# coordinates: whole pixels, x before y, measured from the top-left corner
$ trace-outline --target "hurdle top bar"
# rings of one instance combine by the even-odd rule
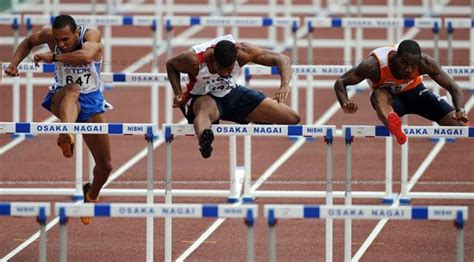
[[[1,16],[0,14],[0,25],[14,25],[19,26],[17,25],[21,24],[21,15],[6,15],[2,14]]]
[[[440,27],[442,24],[441,18],[430,18],[426,17],[418,18],[392,18],[382,17],[378,18],[374,17],[345,17],[341,18],[333,17],[306,17],[304,22],[308,27],[310,29],[314,27],[321,28],[340,28],[338,27],[347,28],[395,28],[399,27],[412,28],[412,27],[419,28],[433,28],[436,26]]]
[[[126,16],[114,15],[102,16],[80,15],[74,15],[73,17],[77,24],[93,24],[97,26],[151,26],[155,24],[160,19],[153,16]],[[23,23],[27,25],[50,25],[54,20],[56,16],[34,15],[23,15]]]
[[[163,73],[129,73],[117,72],[113,73],[109,72],[101,72],[101,78],[106,82],[167,82],[167,75]],[[302,75],[342,75],[354,66],[342,65],[293,65],[291,68],[293,74]],[[29,72],[36,73],[54,73],[55,69],[55,64],[50,64],[40,63],[38,67],[33,63],[22,63],[18,65],[18,71],[21,73]],[[280,75],[279,71],[277,67],[270,67],[258,65],[248,65],[244,67],[244,73],[247,75]],[[466,66],[444,66],[442,67],[450,76],[474,76],[474,67]],[[10,63],[3,62],[2,65],[2,74],[5,74],[3,72]],[[181,80],[188,81],[188,76],[184,74],[181,74]]]
[[[164,19],[164,23],[167,27],[180,26],[198,26],[196,25],[212,27],[217,26],[228,26],[251,27],[298,27],[300,23],[299,18],[295,17],[256,17],[234,16],[166,16]]]
[[[445,18],[444,21],[444,27],[449,29],[460,28],[473,28],[474,26],[474,19],[468,18]]]
[[[328,206],[324,205],[264,205],[264,214],[268,219],[271,210],[273,218],[278,219],[294,219],[303,218],[320,219],[324,218],[341,219],[351,218],[356,219],[381,219],[412,220],[459,220],[458,213],[461,213],[464,221],[468,219],[468,206],[406,206],[396,207],[368,205],[355,205],[351,206],[337,205]]]
[[[227,204],[167,204],[155,204],[151,205],[138,203],[101,203],[97,204],[87,203],[83,204],[65,203],[57,203],[55,206],[55,212],[58,216],[63,207],[65,217],[79,217],[83,216],[100,217],[146,217],[150,215],[154,217],[170,217],[193,218],[203,217],[216,218],[247,218],[249,210],[254,218],[258,216],[258,209],[257,205],[243,205],[239,206]]]
[[[33,122],[29,123],[17,122],[0,122],[0,133],[15,134],[58,134],[63,133],[86,134],[100,134],[123,135],[150,135],[150,131],[154,135],[158,135],[158,129],[156,125],[152,124],[121,123],[41,123]]]
[[[403,126],[402,129],[405,134],[409,137],[423,137],[430,138],[434,137],[445,138],[470,138],[474,137],[474,127],[461,126],[457,127],[437,126]],[[346,136],[361,137],[386,137],[390,136],[389,130],[384,126],[353,125],[349,126],[343,124],[342,129]]]
[[[323,126],[301,125],[213,125],[212,128],[214,135],[219,136],[228,136],[233,135],[240,136],[244,136],[248,135],[253,136],[292,136],[315,137],[320,137],[327,136],[329,132],[331,136],[335,134],[336,128],[335,126]],[[173,124],[163,124],[163,130],[166,138],[172,135],[183,135],[188,136],[195,135],[194,129],[192,125],[185,124],[181,125]]]
[[[51,210],[50,203],[32,202],[0,202],[0,216],[20,216],[24,217],[31,216],[41,216],[39,215],[50,216]],[[41,210],[43,210],[44,214],[41,214]]]

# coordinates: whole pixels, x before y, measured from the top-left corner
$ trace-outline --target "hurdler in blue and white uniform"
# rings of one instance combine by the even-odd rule
[[[56,63],[55,82],[51,87],[42,105],[50,111],[64,123],[82,122],[99,123],[105,123],[104,113],[106,108],[101,88],[100,72],[102,61],[102,52],[101,33],[96,29],[78,26],[70,15],[61,15],[55,18],[51,28],[45,28],[27,37],[19,46],[12,57],[10,65],[4,70],[6,74],[12,76],[18,76],[18,66],[21,62],[31,51],[33,47],[45,44],[49,45],[50,52],[34,54],[34,62]],[[93,202],[97,200],[100,190],[105,183],[112,169],[110,147],[108,135],[92,134],[85,134],[83,137],[93,156],[96,164],[93,171],[94,175],[93,183],[84,185],[84,201]],[[60,134],[57,143],[65,157],[72,158],[75,140],[73,134]],[[90,222],[90,218],[80,218],[85,225]]]

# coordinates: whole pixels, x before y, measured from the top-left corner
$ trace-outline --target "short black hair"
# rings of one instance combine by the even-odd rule
[[[234,64],[237,59],[237,50],[235,45],[233,42],[226,40],[222,40],[217,43],[214,48],[214,58],[218,65],[225,68],[230,66]]]
[[[69,15],[58,15],[54,20],[52,26],[55,29],[59,29],[69,26],[69,27],[73,32],[76,31],[77,27],[77,25],[74,19],[74,18]]]
[[[421,57],[421,49],[417,42],[412,40],[404,40],[398,45],[397,54],[399,56],[403,56],[407,54],[415,56]]]

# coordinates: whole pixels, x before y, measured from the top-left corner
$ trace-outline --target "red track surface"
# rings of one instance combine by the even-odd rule
[[[455,229],[452,222],[400,221],[389,221],[362,258],[363,261],[455,261]],[[145,219],[95,219],[90,226],[83,226],[78,219],[71,219],[68,225],[68,254],[71,261],[145,261]],[[56,137],[44,135],[24,142],[0,157],[0,188],[21,187],[74,187],[74,160],[64,159],[55,145]],[[189,181],[188,185],[176,184],[173,188],[214,189],[226,189],[229,185],[218,182],[228,180],[228,139],[217,137],[213,156],[208,160],[201,160],[195,137],[184,137],[173,142],[173,181]],[[458,140],[453,143],[447,144],[426,171],[420,182],[439,182],[470,181],[459,185],[416,185],[414,191],[474,192],[471,165],[474,142],[470,140]],[[320,140],[306,144],[270,177],[270,181],[287,181],[287,183],[266,184],[260,189],[309,190],[325,190],[325,185],[307,181],[325,181],[325,144]],[[283,261],[323,261],[325,256],[325,221],[292,220],[279,222],[277,228],[277,259]],[[242,220],[228,220],[216,231],[189,257],[189,261],[244,261],[246,256],[246,230]],[[114,104],[115,109],[106,115],[109,122],[150,122],[150,91],[146,88],[119,87],[105,93],[106,98]],[[357,139],[353,146],[353,181],[384,181],[384,139]],[[253,138],[252,180],[257,180],[264,171],[294,143],[284,138]],[[0,223],[0,259],[37,231],[38,227],[33,218],[1,218]],[[209,219],[173,219],[173,259],[178,258],[215,220]],[[379,124],[369,103],[367,91],[354,96],[360,108],[356,115],[346,115],[339,111],[325,124]],[[117,169],[146,145],[142,137],[111,137],[113,166]],[[117,188],[145,188],[146,177],[146,164],[143,159],[110,186]],[[148,53],[149,48],[113,47],[113,72],[121,70]],[[409,175],[413,175],[435,144],[424,139],[410,139]],[[261,208],[255,227],[256,231],[255,248],[257,261],[268,260],[268,235],[267,224]],[[353,220],[353,254],[358,250],[377,222]],[[315,114],[316,120],[336,101],[332,89],[315,91]],[[344,140],[338,137],[334,143],[334,180],[344,181]],[[314,49],[316,64],[342,64],[342,49]],[[0,121],[11,121],[11,88],[2,86],[0,90]],[[334,221],[334,261],[343,261],[343,221]],[[155,219],[155,261],[161,261],[163,257],[164,223],[162,219]],[[474,202],[462,200],[415,200],[414,205],[468,205],[470,218],[474,217]],[[34,87],[34,121],[41,121],[50,115],[39,106],[48,87]],[[69,197],[21,196],[0,196],[0,201],[38,201],[59,202],[70,201]],[[465,227],[465,261],[474,260],[474,230],[470,220]],[[48,232],[48,259],[55,262],[58,257],[58,226]],[[155,181],[163,181],[165,174],[164,146],[155,150]],[[258,204],[276,203],[323,204],[324,199],[257,199]],[[16,255],[12,261],[36,261],[38,252],[37,241]],[[134,29],[114,28],[113,36],[150,36],[149,29]],[[226,199],[192,198],[174,198],[175,203],[225,203]],[[145,202],[145,197],[102,197],[103,202]],[[383,191],[384,184],[354,184],[352,190]],[[399,146],[394,144],[394,180],[399,181],[400,167]],[[314,35],[342,38],[342,30],[318,30]],[[455,65],[466,65],[467,50],[455,52]],[[386,34],[384,30],[373,30],[365,34],[365,38],[383,38]],[[300,90],[300,111],[305,123],[305,90]],[[1,48],[0,57],[1,61],[9,61],[12,48]],[[243,38],[256,37],[259,31],[245,29],[240,32]],[[216,34],[214,29],[205,29],[195,37],[209,37]],[[409,117],[410,125],[430,125],[417,117]],[[431,39],[430,29],[417,34],[416,39]],[[353,200],[354,204],[379,204],[380,200]],[[466,39],[466,31],[458,30],[455,39]],[[4,145],[12,139],[0,134],[0,145]],[[306,51],[300,48],[301,65],[306,62]],[[8,27],[1,27],[2,36],[9,35]],[[243,151],[242,140],[238,139],[238,153]],[[343,190],[344,184],[336,184],[333,190]],[[160,104],[164,104],[164,91],[160,92]],[[394,184],[394,192],[400,192],[400,184]],[[211,181],[207,184],[190,182],[197,180]],[[148,65],[139,70],[145,73],[151,69]],[[162,203],[165,199],[157,197],[154,202]],[[447,39],[443,29],[440,39]],[[442,62],[447,52],[441,50]],[[180,112],[175,112],[175,119],[180,119]],[[238,164],[243,164],[243,157],[239,156]],[[164,62],[166,58],[164,54],[158,60]],[[175,35],[184,30],[177,27]],[[164,188],[160,182],[155,188]],[[174,55],[182,50],[175,48]],[[469,117],[474,120],[474,114],[470,113]],[[471,95],[465,92],[466,100]]]

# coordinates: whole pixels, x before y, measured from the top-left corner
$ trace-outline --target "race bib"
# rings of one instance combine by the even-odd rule
[[[62,85],[77,84],[82,92],[87,91],[92,89],[96,89],[98,85],[95,75],[91,67],[68,67],[64,66],[61,68],[62,74]]]
[[[211,93],[217,93],[229,90],[235,87],[236,84],[234,79],[232,76],[222,77],[217,77],[217,78],[210,80],[206,82],[206,89]]]

